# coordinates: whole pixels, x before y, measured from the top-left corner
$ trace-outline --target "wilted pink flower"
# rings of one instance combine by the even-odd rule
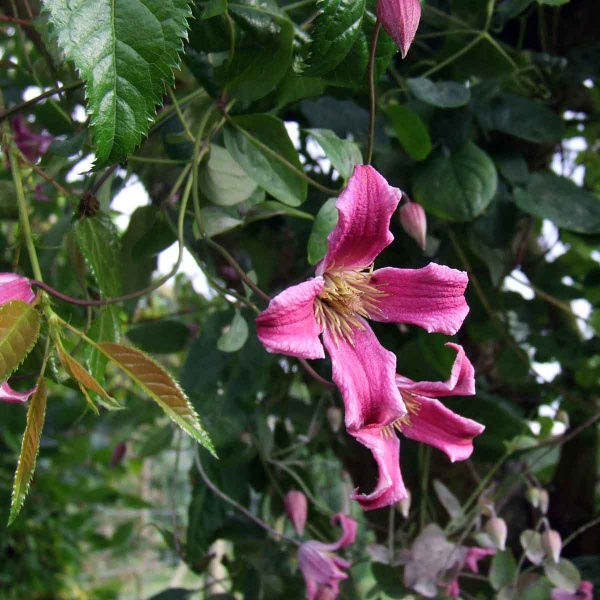
[[[399,464],[400,443],[394,432],[394,428],[410,439],[428,444],[445,452],[452,462],[467,459],[473,452],[473,438],[482,433],[485,427],[470,419],[459,416],[447,408],[433,396],[471,395],[475,393],[474,370],[462,347],[456,344],[449,343],[445,345],[456,351],[457,355],[448,380],[444,382],[415,382],[401,375],[396,375],[395,381],[407,409],[407,414],[390,424],[380,428],[370,427],[353,434],[358,440],[372,451],[379,468],[379,478],[376,491],[369,495],[354,495],[364,509],[380,508],[389,504],[389,500],[397,495],[406,495]]]
[[[13,300],[19,300],[30,304],[34,299],[35,295],[27,278],[11,273],[0,273],[0,305]]]
[[[13,300],[17,300],[29,303],[33,302],[35,295],[27,278],[11,273],[0,273],[0,306]],[[31,395],[35,392],[37,386],[35,386],[27,392],[18,392],[12,389],[6,381],[0,385],[0,401],[8,403],[21,403],[26,402]]]
[[[35,386],[31,389],[26,392],[18,392],[14,390],[9,386],[8,382],[3,382],[0,387],[0,402],[11,403],[22,403],[26,402],[29,398],[36,390],[38,386]]]
[[[355,520],[340,513],[336,513],[332,518],[332,525],[340,524],[342,528],[342,535],[335,543],[327,544],[312,540],[301,545],[298,551],[298,562],[305,581],[307,592],[307,600],[314,600],[335,599],[339,592],[339,581],[348,577],[344,570],[350,568],[350,562],[340,558],[332,553],[351,544],[355,541],[357,525]]]
[[[307,498],[302,492],[295,490],[291,490],[286,496],[284,500],[284,505],[286,514],[299,535],[303,535],[307,517]]]
[[[426,241],[427,221],[424,209],[418,204],[414,202],[406,202],[399,210],[400,223],[404,231],[418,243],[423,251],[426,247]]]
[[[593,600],[593,584],[589,581],[583,580],[575,593],[571,593],[565,590],[558,588],[554,588],[551,593],[551,600]]]
[[[13,137],[17,146],[26,158],[33,162],[37,161],[47,150],[54,138],[47,134],[37,134],[32,132],[25,123],[24,119],[20,116],[17,116],[12,119],[11,124],[13,132]]]
[[[408,323],[418,325],[429,331],[454,335],[469,311],[463,294],[468,281],[466,273],[433,263],[421,269],[385,268],[373,271],[373,260],[394,240],[388,225],[400,199],[401,192],[392,186],[372,167],[358,165],[336,204],[339,215],[338,223],[328,237],[329,250],[316,269],[316,277],[287,289],[275,297],[256,320],[258,337],[268,351],[304,358],[324,358],[324,345],[332,359],[332,377],[342,394],[345,407],[345,423],[349,433],[372,451],[382,473],[393,465],[382,464],[390,457],[382,449],[382,431],[400,421],[408,413],[395,379],[396,357],[380,345],[366,319],[383,322]],[[406,495],[402,483],[382,476],[373,494],[355,496],[365,508],[376,508],[394,503]]]
[[[393,38],[401,52],[403,59],[407,55],[409,48],[413,41],[417,31],[421,15],[421,8],[419,0],[378,0],[377,5],[377,16],[382,25],[389,35]]]
[[[488,556],[496,554],[497,550],[494,548],[470,547],[467,550],[467,554],[465,560],[465,567],[471,571],[476,574],[479,572],[478,565],[478,561]]]

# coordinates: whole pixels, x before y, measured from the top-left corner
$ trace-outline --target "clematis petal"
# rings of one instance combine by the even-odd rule
[[[426,267],[419,269],[384,268],[374,272],[369,283],[387,295],[378,298],[378,311],[372,311],[370,316],[375,321],[417,324],[430,332],[437,332],[452,335],[456,333],[462,324],[469,310],[464,297],[464,292],[468,282],[467,273],[430,262]]]
[[[337,513],[332,516],[331,521],[332,526],[339,524],[342,528],[342,536],[334,543],[325,545],[324,548],[329,551],[336,551],[354,543],[358,525],[357,521],[341,513]],[[350,565],[345,560],[337,558],[341,561],[340,566],[343,565],[347,567]]]
[[[324,358],[324,350],[319,338],[322,331],[316,320],[314,310],[314,299],[323,288],[324,284],[322,277],[318,277],[288,288],[271,300],[267,308],[255,320],[258,338],[269,352],[310,359]]]
[[[437,400],[414,395],[419,404],[418,412],[411,413],[409,423],[401,425],[401,431],[408,438],[425,443],[441,450],[449,457],[452,462],[467,459],[473,452],[473,438],[479,435],[484,431],[485,427],[477,422],[454,413]]]
[[[37,386],[35,386],[31,389],[26,392],[18,392],[14,390],[9,386],[8,382],[4,382],[0,387],[0,402],[13,403],[22,403],[26,402],[33,393],[35,393]]]
[[[390,424],[406,414],[406,408],[395,382],[396,356],[382,347],[368,323],[360,318],[362,329],[355,327],[352,331],[351,340],[335,337],[327,328],[324,332],[323,341],[332,361],[332,377],[341,392],[345,407],[345,425],[350,430],[358,430],[370,425],[383,426]]]
[[[19,300],[25,302],[30,303],[34,300],[35,295],[27,278],[11,273],[0,273],[0,305],[12,300]]]
[[[407,496],[401,475],[399,457],[400,442],[393,431],[389,436],[383,437],[381,428],[375,427],[369,427],[361,430],[348,432],[372,452],[378,467],[378,481],[375,490],[369,494],[358,494],[356,489],[351,498],[357,500],[364,510],[371,510],[391,505]]]
[[[496,548],[470,547],[467,550],[467,554],[465,560],[465,567],[469,570],[476,574],[479,572],[478,567],[478,562],[482,559],[486,557],[491,555],[495,555],[497,551]]]
[[[415,382],[399,374],[396,375],[396,383],[400,389],[420,395],[428,397],[458,396],[473,395],[475,391],[474,369],[471,363],[467,357],[462,346],[452,343],[447,343],[446,346],[454,349],[457,353],[451,372],[449,379],[444,382]]]
[[[326,270],[333,268],[340,270],[360,270],[371,265],[377,255],[392,242],[393,236],[389,230],[391,217],[401,198],[401,191],[389,185],[385,179],[374,168],[364,165],[356,165],[345,189],[339,197],[336,203],[339,215],[338,223],[328,237],[329,248],[327,254],[317,266],[316,273],[321,276]]]
[[[403,58],[407,55],[409,48],[413,41],[417,31],[421,15],[421,8],[419,0],[378,0],[377,7],[377,12],[378,18],[384,28],[394,40],[399,48]]]

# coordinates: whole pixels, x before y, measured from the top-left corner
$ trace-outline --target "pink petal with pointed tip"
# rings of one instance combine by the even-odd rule
[[[391,505],[407,496],[401,475],[399,457],[400,442],[394,431],[388,437],[384,437],[380,428],[376,427],[371,427],[356,431],[349,431],[355,438],[372,452],[378,467],[378,480],[376,488],[369,494],[357,493],[356,489],[351,498],[357,500],[364,510],[371,510]]]
[[[415,382],[399,374],[396,375],[396,383],[400,389],[428,397],[461,396],[471,395],[475,394],[475,386],[474,369],[471,363],[467,357],[462,346],[452,343],[448,343],[444,345],[454,349],[457,353],[451,372],[449,379],[444,382]]]
[[[323,342],[332,359],[332,378],[341,392],[345,407],[345,425],[350,430],[358,430],[370,425],[384,426],[392,423],[406,414],[406,408],[395,382],[396,356],[382,347],[368,323],[359,317],[363,329],[354,328],[351,335],[351,341],[341,338],[335,338],[327,328],[324,332]]]
[[[14,390],[9,386],[8,382],[4,382],[0,387],[0,402],[13,403],[25,403],[29,398],[37,389],[37,385],[32,388],[26,392],[18,392]]]
[[[319,276],[332,267],[337,270],[360,270],[371,265],[380,252],[392,242],[393,236],[389,230],[391,217],[401,198],[401,191],[389,185],[385,179],[374,168],[364,165],[356,165],[345,189],[335,203],[339,213],[338,223],[328,237],[328,251],[325,257],[318,263],[316,271]]]
[[[432,263],[420,269],[385,268],[374,271],[369,283],[388,295],[378,298],[378,311],[371,311],[370,317],[376,321],[386,322],[409,323],[422,327],[430,333],[437,332],[452,335],[456,333],[462,324],[469,310],[464,297],[464,293],[468,282],[467,273],[445,266]]]
[[[342,534],[338,540],[332,544],[327,544],[327,549],[331,551],[336,551],[354,543],[356,535],[358,524],[356,520],[341,513],[337,513],[332,516],[331,521],[332,526],[340,525],[342,529]],[[345,565],[350,564],[342,559],[338,559]]]
[[[35,295],[27,278],[11,273],[0,273],[0,305],[12,300],[18,300],[29,303],[33,302]]]
[[[469,547],[467,553],[465,560],[465,564],[466,568],[477,574],[479,571],[478,566],[478,562],[482,559],[488,556],[496,554],[497,550],[494,548]]]
[[[467,459],[473,452],[473,438],[481,434],[485,430],[484,426],[470,419],[462,417],[445,407],[440,401],[420,396],[414,396],[419,403],[419,411],[411,414],[409,424],[402,424],[401,431],[406,437],[432,446],[446,453],[452,462]]]
[[[377,7],[377,12],[378,18],[384,28],[393,39],[400,50],[403,58],[405,58],[416,34],[421,16],[421,8],[419,0],[378,0]]]
[[[255,320],[258,338],[269,352],[310,359],[324,358],[324,350],[319,338],[322,331],[315,318],[314,303],[315,298],[323,288],[324,282],[322,277],[318,277],[288,288],[271,300],[268,307]]]
[[[338,580],[347,579],[348,576],[332,558],[331,556],[325,553],[321,543],[311,540],[301,545],[298,551],[298,564],[304,578],[307,590],[307,600],[316,600],[319,590],[326,586],[329,587],[337,594],[339,587]]]

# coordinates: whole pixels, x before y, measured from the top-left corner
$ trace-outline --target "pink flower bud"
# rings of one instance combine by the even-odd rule
[[[414,202],[407,202],[399,210],[400,223],[405,232],[416,241],[424,251],[426,247],[426,237],[427,223],[425,211],[420,205]]]
[[[342,412],[339,408],[335,407],[329,407],[326,412],[326,416],[329,424],[333,432],[337,433],[340,429],[343,422],[343,416]]]
[[[113,450],[110,461],[111,466],[115,467],[120,464],[125,456],[127,451],[127,447],[125,442],[120,442],[116,444]]]
[[[306,497],[301,491],[289,491],[284,500],[284,504],[286,515],[295,528],[299,535],[303,535],[305,525],[307,517],[307,501]]]
[[[30,304],[34,301],[35,295],[27,278],[11,273],[0,273],[0,305],[13,300],[19,300]]]
[[[507,530],[506,522],[502,518],[494,517],[489,519],[485,528],[493,543],[499,550],[504,551],[506,546]]]
[[[559,563],[562,547],[562,540],[560,535],[556,530],[548,529],[541,535],[541,544],[543,549],[549,557],[551,557],[554,563]]]
[[[544,489],[539,488],[539,508],[542,513],[542,514],[546,514],[548,510],[549,504],[549,496],[548,492]]]
[[[403,58],[405,58],[416,34],[421,15],[421,8],[419,0],[378,0],[377,5],[377,16],[382,25],[389,35],[393,38],[401,52]]]

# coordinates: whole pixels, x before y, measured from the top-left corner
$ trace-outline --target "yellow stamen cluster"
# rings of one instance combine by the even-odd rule
[[[323,289],[315,300],[315,313],[317,321],[323,329],[327,329],[333,333],[334,338],[343,338],[352,343],[351,333],[354,327],[362,330],[363,326],[357,316],[368,318],[375,312],[379,312],[378,303],[380,298],[387,295],[369,283],[374,269],[372,266],[363,271],[342,270],[338,271],[332,270],[326,272],[323,276],[325,284]]]
[[[382,427],[381,434],[384,439],[387,439],[394,435],[394,430],[401,432],[403,425],[410,425],[411,419],[411,415],[417,415],[420,409],[420,403],[414,395],[406,391],[400,390],[400,393],[405,404],[407,411],[405,415],[386,426]]]

